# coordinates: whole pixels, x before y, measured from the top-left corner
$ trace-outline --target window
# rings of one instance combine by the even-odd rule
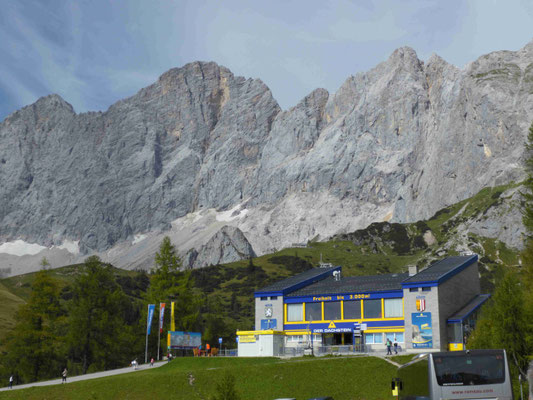
[[[431,291],[431,287],[422,287],[422,291],[427,291],[425,292],[430,291]]]
[[[373,300],[365,300],[363,301],[364,311],[364,317],[365,319],[372,318],[382,318],[381,299],[375,299]]]
[[[321,303],[306,303],[305,310],[305,320],[308,321],[318,321],[322,320],[322,308]]]
[[[384,302],[384,306],[385,318],[403,317],[402,302],[402,298],[393,298],[391,299],[385,299]]]
[[[314,344],[321,344],[322,342],[322,335],[320,334],[314,334],[313,336],[313,340]]]
[[[402,332],[390,332],[386,333],[386,339],[390,340],[394,343],[395,339],[398,343],[404,343],[404,333]]]
[[[361,317],[361,305],[360,300],[356,300],[358,301],[344,301],[344,319],[360,319]]]
[[[408,289],[410,290],[408,291],[413,292],[418,292],[418,288],[414,287]]]
[[[261,296],[260,300],[261,299],[263,301],[269,300],[268,299],[268,297],[266,296]]]
[[[271,296],[270,299],[273,300],[277,300],[277,297],[279,296]]]
[[[287,337],[287,342],[292,343],[298,343],[303,342],[304,338],[304,336],[302,335],[291,335]]]
[[[341,314],[341,302],[339,301],[335,301],[331,302],[324,302],[324,320],[338,320],[342,319]]]
[[[383,334],[381,333],[366,333],[365,336],[365,343],[368,344],[382,344],[383,342]]]
[[[287,307],[287,321],[291,322],[298,321],[302,321],[303,319],[303,303],[296,303],[294,304],[288,304]]]

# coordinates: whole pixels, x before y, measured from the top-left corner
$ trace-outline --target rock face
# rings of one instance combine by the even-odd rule
[[[411,48],[401,48],[371,71],[348,78],[334,95],[318,88],[288,111],[282,111],[262,81],[234,76],[229,70],[214,63],[194,63],[166,72],[152,85],[110,107],[107,111],[76,114],[70,105],[56,95],[47,96],[7,117],[0,125],[0,244],[18,239],[49,247],[77,241],[82,255],[107,252],[140,234],[173,230],[172,221],[215,210],[220,214],[232,210],[225,224],[238,227],[258,255],[294,243],[354,231],[376,221],[405,222],[428,218],[437,210],[475,194],[482,188],[521,179],[525,137],[533,114],[533,42],[516,52],[502,51],[485,55],[461,70],[434,55],[424,64]],[[176,243],[182,252],[207,244],[205,238],[195,243]],[[197,260],[211,260],[208,255],[199,254]],[[204,224],[190,231],[211,228]],[[216,240],[223,244],[225,232]]]
[[[187,268],[198,268],[210,265],[214,265],[227,263],[256,256],[252,247],[242,232],[237,228],[228,226],[224,226],[221,230],[216,233],[205,245],[201,246],[199,250],[192,249],[188,252],[184,263]]]

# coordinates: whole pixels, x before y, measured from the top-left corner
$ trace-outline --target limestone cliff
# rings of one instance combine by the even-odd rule
[[[156,83],[111,106],[106,112],[75,113],[71,106],[57,95],[48,96],[8,116],[0,125],[0,245],[19,239],[49,248],[73,241],[79,245],[79,257],[96,252],[122,266],[132,266],[138,258],[148,262],[161,235],[169,234],[182,253],[194,248],[198,251],[223,225],[238,227],[257,255],[295,243],[352,231],[377,221],[406,222],[427,218],[440,209],[477,193],[481,188],[518,180],[523,176],[522,161],[526,132],[533,115],[533,42],[516,52],[500,51],[483,56],[460,70],[434,54],[425,64],[407,47],[396,50],[388,59],[371,70],[348,78],[334,95],[322,89],[315,90],[294,107],[283,112],[261,80],[235,77],[229,70],[214,63],[195,62],[164,73]],[[141,235],[153,238],[150,246],[135,238]],[[0,247],[0,268],[13,267],[1,263],[3,253]]]

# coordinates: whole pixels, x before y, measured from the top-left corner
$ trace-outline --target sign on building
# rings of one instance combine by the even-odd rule
[[[432,333],[432,329],[431,312],[421,312],[419,313],[411,313],[412,325],[412,344],[413,348],[433,348]]]

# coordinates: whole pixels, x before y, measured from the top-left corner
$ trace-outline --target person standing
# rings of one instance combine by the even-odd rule
[[[210,348],[211,350],[210,345],[209,343],[206,343],[206,356],[210,356]]]
[[[392,341],[391,343],[390,339],[387,339],[386,345],[387,349],[387,354],[385,355],[392,355],[391,347],[392,345]]]
[[[394,343],[393,345],[395,354],[398,354],[398,343],[396,338],[395,337]]]
[[[152,357],[150,361],[150,366],[153,367],[154,363],[154,358]]]
[[[12,389],[14,378],[14,377],[12,374],[9,379],[9,388]]]
[[[62,384],[67,382],[67,375],[68,373],[67,368],[65,368],[62,373]]]

